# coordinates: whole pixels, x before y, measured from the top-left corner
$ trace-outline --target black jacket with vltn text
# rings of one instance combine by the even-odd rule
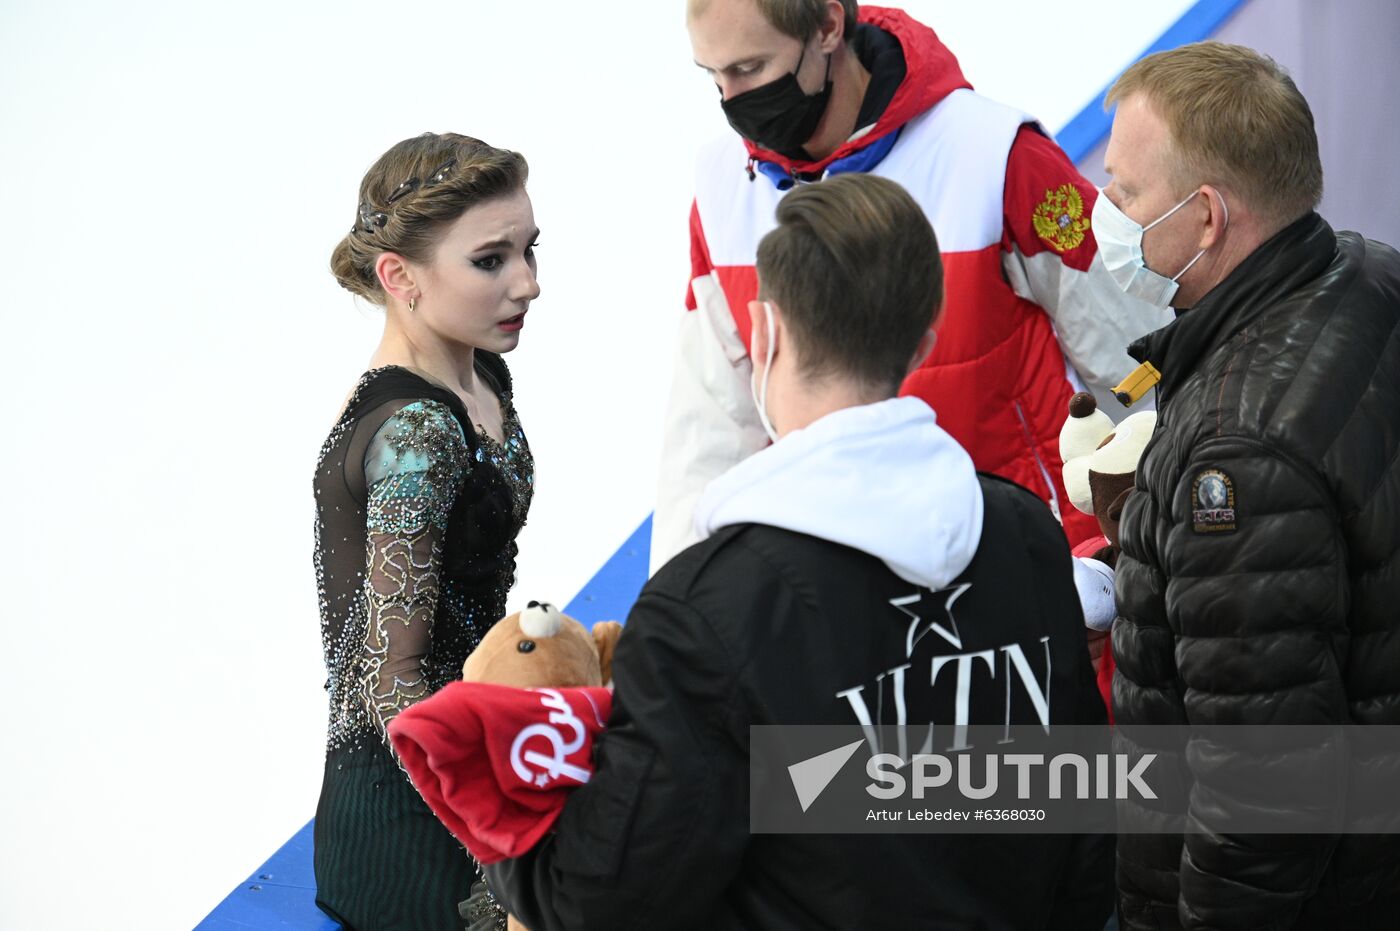
[[[1025,490],[998,479],[971,475],[965,493],[983,499],[972,561],[936,589],[901,578],[880,558],[830,539],[757,523],[731,523],[678,556],[648,583],[629,617],[614,660],[615,705],[608,729],[597,744],[597,773],[568,802],[554,832],[527,856],[485,868],[497,897],[532,931],[595,929],[840,929],[877,928],[1101,930],[1112,908],[1112,837],[1088,835],[897,834],[805,835],[750,834],[749,726],[767,724],[855,724],[866,714],[874,723],[906,723],[949,728],[962,706],[970,723],[1102,723],[1106,712],[1095,687],[1065,537],[1043,503]],[[916,509],[882,526],[898,537],[902,522],[920,519]],[[791,490],[802,482],[784,472],[780,488]],[[881,480],[876,461],[864,481]]]

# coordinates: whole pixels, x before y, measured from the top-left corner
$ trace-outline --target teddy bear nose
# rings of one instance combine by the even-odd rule
[[[526,639],[519,642],[517,648],[520,653],[528,653],[533,651],[536,646],[535,641]]]

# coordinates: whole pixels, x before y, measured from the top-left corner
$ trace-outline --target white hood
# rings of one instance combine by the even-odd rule
[[[958,577],[972,560],[980,540],[984,504],[973,464],[968,454],[937,424],[934,412],[919,398],[899,398],[836,411],[783,438],[718,477],[709,485],[695,507],[695,527],[702,540],[729,524],[758,523],[815,536],[874,555],[905,581],[940,590]]]

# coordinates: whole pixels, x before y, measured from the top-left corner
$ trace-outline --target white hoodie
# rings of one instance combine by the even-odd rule
[[[838,410],[784,437],[711,481],[695,507],[695,528],[702,540],[729,524],[756,523],[800,532],[864,551],[882,560],[900,579],[936,590],[946,587],[966,569],[979,545],[983,516],[983,499],[971,458],[936,422],[935,413],[921,399],[906,397]]]

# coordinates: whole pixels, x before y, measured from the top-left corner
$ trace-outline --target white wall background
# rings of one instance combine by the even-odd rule
[[[713,88],[691,63],[681,0],[624,0],[605,5],[545,0],[374,3],[9,0],[0,5],[0,253],[11,281],[3,304],[0,455],[0,629],[9,719],[0,769],[0,929],[191,927],[312,815],[318,791],[325,710],[311,554],[311,470],[320,441],[378,339],[379,317],[339,290],[326,268],[331,247],[352,224],[360,175],[394,141],[425,130],[466,132],[524,152],[531,163],[543,292],[512,361],[519,407],[539,463],[538,495],[523,539],[518,596],[567,601],[649,511],[672,336],[688,271],[686,227],[693,153],[701,140],[725,128]],[[904,6],[937,27],[979,89],[1059,127],[1191,3],[1007,0],[991,4],[912,0]]]

